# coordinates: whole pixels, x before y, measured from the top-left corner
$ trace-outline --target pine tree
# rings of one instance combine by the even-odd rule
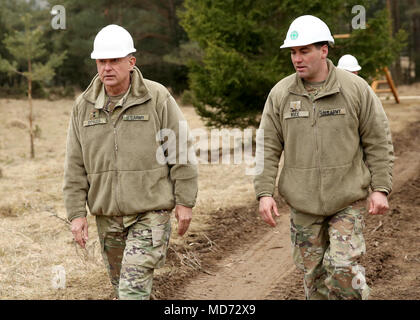
[[[34,81],[49,81],[54,77],[55,69],[61,64],[65,57],[66,53],[56,54],[49,54],[45,48],[45,42],[44,33],[40,26],[36,26],[32,21],[31,13],[28,13],[22,16],[22,21],[24,25],[24,31],[17,30],[5,37],[3,42],[6,48],[14,60],[10,61],[0,57],[0,71],[17,74],[24,77],[27,82],[27,93],[29,109],[28,119],[29,123],[30,149],[30,157],[35,158],[33,119],[32,86]],[[41,62],[46,55],[49,55],[48,61],[44,63]],[[22,71],[22,66],[25,66],[26,71]]]
[[[307,14],[315,15],[327,23],[333,34],[342,33],[352,33],[351,39],[337,39],[335,47],[330,49],[329,58],[336,64],[341,55],[347,53],[356,55],[362,67],[361,75],[367,78],[373,77],[378,69],[388,65],[393,61],[401,48],[405,36],[401,33],[392,39],[386,13],[382,10],[372,17],[367,17],[366,29],[352,30],[352,6],[361,5],[368,9],[374,1],[364,0],[262,0],[257,1],[247,0],[184,0],[185,11],[180,12],[181,22],[191,41],[196,42],[203,51],[202,60],[190,60],[189,65],[189,78],[193,105],[208,126],[222,127],[227,126],[257,126],[267,96],[271,88],[286,75],[294,73],[289,50],[280,48],[290,24],[296,17]]]
[[[137,64],[145,77],[162,83],[178,91],[182,90],[186,86],[187,78],[187,67],[166,62],[163,57],[167,54],[176,50],[181,40],[187,38],[184,31],[179,25],[175,10],[182,4],[182,0],[122,0],[118,1],[100,0],[81,1],[77,0],[48,0],[51,6],[59,4],[65,6],[67,18],[66,23],[66,29],[59,32],[49,32],[54,39],[54,44],[56,49],[68,50],[69,54],[59,74],[60,81],[75,83],[84,89],[96,73],[95,63],[89,58],[92,51],[95,35],[104,27],[109,24],[116,24],[125,28],[133,38],[136,50]]]

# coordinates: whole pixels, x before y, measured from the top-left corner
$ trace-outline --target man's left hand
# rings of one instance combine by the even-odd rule
[[[375,192],[372,192],[368,199],[369,210],[369,214],[376,215],[381,215],[385,213],[389,208],[387,197],[383,192],[377,191],[373,191]]]
[[[175,210],[175,216],[178,222],[178,233],[180,236],[184,235],[188,228],[190,224],[190,222],[192,218],[192,208],[186,207],[182,205],[176,205]]]

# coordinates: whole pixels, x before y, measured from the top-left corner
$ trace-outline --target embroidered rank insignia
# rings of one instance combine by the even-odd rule
[[[346,109],[344,108],[340,108],[342,109],[336,109],[324,110],[320,110],[320,117],[329,116],[341,115],[345,115],[346,113]]]
[[[123,118],[123,120],[128,121],[145,121],[149,120],[149,115],[124,115]]]
[[[89,118],[90,120],[97,119],[99,116],[99,110],[95,110],[90,113]]]
[[[301,106],[301,101],[291,101],[290,104],[290,108],[291,112],[298,111],[300,110]]]

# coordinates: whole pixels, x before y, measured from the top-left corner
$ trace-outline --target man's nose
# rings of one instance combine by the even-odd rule
[[[293,58],[295,59],[293,60],[297,63],[302,62],[302,56],[298,53],[296,53]]]
[[[111,63],[109,62],[105,62],[105,67],[104,65],[105,70],[109,71],[110,70],[112,69]]]

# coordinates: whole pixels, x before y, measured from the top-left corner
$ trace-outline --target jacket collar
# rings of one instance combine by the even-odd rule
[[[129,90],[128,96],[126,98],[126,104],[128,105],[139,104],[151,99],[150,93],[144,82],[143,76],[136,65],[131,73],[131,84]],[[95,108],[102,109],[105,103],[105,89],[103,84],[100,79],[97,73],[92,80],[90,84],[83,94],[83,98],[89,102],[95,105]]]
[[[315,98],[318,99],[322,97],[340,92],[340,85],[338,81],[337,82],[336,68],[330,59],[327,59],[327,64],[329,72],[326,80],[323,92]],[[293,83],[288,89],[289,92],[293,93],[298,95],[307,96],[307,92],[304,86],[302,79],[295,72],[295,78]]]

